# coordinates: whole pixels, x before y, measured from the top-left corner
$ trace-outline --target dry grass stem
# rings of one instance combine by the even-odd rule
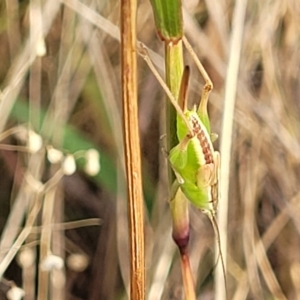
[[[125,166],[127,179],[128,205],[128,209],[130,245],[130,265],[131,289],[130,294],[132,300],[143,300],[145,297],[145,263],[144,240],[144,217],[142,183],[139,130],[138,123],[137,64],[136,41],[136,13],[137,5],[136,1],[130,0],[125,0],[121,2],[121,49],[122,71],[122,89],[123,111],[123,124],[124,144]]]

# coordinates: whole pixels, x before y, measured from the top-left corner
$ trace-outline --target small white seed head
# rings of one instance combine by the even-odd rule
[[[51,254],[50,254],[40,263],[40,267],[42,271],[50,271],[54,269],[56,269],[60,270],[64,267],[64,263],[63,259],[59,256]]]
[[[47,149],[47,157],[50,163],[55,164],[61,162],[62,158],[63,158],[63,154],[60,150],[56,149],[51,146],[50,145]]]
[[[34,132],[35,131],[30,130],[29,132],[28,141],[28,148],[30,153],[34,153],[38,152],[41,148],[43,143],[41,136]]]
[[[21,300],[25,294],[24,290],[18,287],[15,286],[8,290],[8,291],[6,295],[8,300]]]
[[[66,175],[72,175],[76,170],[76,165],[75,160],[73,155],[69,154],[64,158],[64,160],[62,164],[63,173]]]
[[[98,174],[100,170],[100,165],[99,160],[100,156],[98,151],[95,149],[90,149],[85,152],[85,156],[86,162],[84,169],[87,174],[91,176],[94,176]]]
[[[32,266],[34,264],[35,260],[35,255],[34,251],[30,248],[24,248],[24,249],[20,251],[18,257],[18,261],[19,265],[23,268],[28,268]]]
[[[72,270],[76,272],[80,272],[84,271],[87,267],[89,263],[89,260],[87,256],[83,254],[79,253],[74,253],[70,255],[69,255],[67,259],[67,266]]]

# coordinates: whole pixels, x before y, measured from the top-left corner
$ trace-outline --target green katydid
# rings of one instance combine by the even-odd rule
[[[148,55],[145,46],[140,44],[140,53],[166,92],[177,112],[177,133],[179,144],[170,150],[169,156],[170,164],[176,175],[178,187],[180,187],[187,198],[191,202],[198,208],[210,216],[214,216],[217,203],[217,191],[219,168],[220,161],[218,152],[214,150],[212,143],[217,137],[211,133],[209,117],[207,111],[208,96],[212,88],[212,83],[200,62],[196,61],[199,69],[206,82],[203,91],[200,104],[197,110],[195,106],[192,110],[187,110],[187,100],[186,96],[189,74],[189,67],[184,68],[178,102],[173,96],[163,80],[158,73]],[[196,56],[186,38],[183,38],[185,45],[195,60]]]
[[[195,105],[192,110],[188,110],[186,106],[186,90],[189,73],[189,68],[186,67],[183,74],[181,88],[179,96],[179,105],[183,112],[185,117],[190,125],[191,129],[187,127],[185,122],[179,114],[177,116],[177,133],[179,144],[171,149],[169,156],[170,163],[175,173],[179,186],[187,198],[194,205],[208,215],[213,215],[215,211],[217,200],[214,190],[218,182],[219,158],[219,153],[213,149],[211,138],[210,127],[201,120],[201,114],[197,111]]]
[[[203,90],[199,107],[194,106],[192,110],[187,110],[187,90],[189,75],[189,68],[185,67],[182,78],[178,101],[174,97],[163,80],[158,73],[148,55],[144,45],[140,45],[140,53],[147,63],[151,70],[162,86],[176,110],[177,114],[177,135],[179,143],[169,151],[169,160],[176,177],[172,190],[174,198],[179,188],[188,200],[196,207],[209,216],[216,234],[217,242],[220,250],[220,241],[218,228],[215,215],[218,199],[218,191],[219,173],[220,157],[219,152],[215,151],[212,144],[217,136],[211,133],[210,123],[207,108],[209,95],[213,85],[208,75],[185,37],[183,37],[183,41],[187,49],[194,59],[200,72],[206,81]],[[220,252],[221,261],[224,274],[225,273],[222,253]]]

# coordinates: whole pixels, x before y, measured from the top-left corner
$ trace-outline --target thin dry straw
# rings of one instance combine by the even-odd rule
[[[110,36],[120,42],[120,33],[119,28],[108,20],[103,17],[98,13],[97,13],[87,6],[77,0],[59,0],[64,4],[72,9],[77,13],[83,17],[103,31]],[[148,48],[148,51],[154,64],[158,69],[162,70],[162,66],[164,65],[164,61],[162,57],[155,52]]]
[[[17,97],[25,79],[28,71],[37,54],[36,51],[32,51],[32,40],[28,39],[21,54],[15,59],[8,73],[9,74],[6,79],[6,85],[2,92],[0,95],[0,110],[1,114],[0,121],[0,132],[2,132],[8,118],[9,114],[14,102]],[[59,1],[48,0],[44,7],[43,12],[43,34],[46,35],[47,34],[56,15],[60,7]],[[40,38],[40,34],[34,34],[34,43],[36,46]]]
[[[26,224],[24,228],[18,236],[16,240],[12,245],[7,254],[3,259],[1,262],[0,267],[0,278],[1,280],[6,270],[15,256],[26,239],[30,233],[35,221],[37,215],[40,210],[41,206],[41,199],[38,199],[39,195],[36,194],[36,199],[34,199],[35,203],[28,215],[28,218]]]
[[[219,203],[218,224],[219,224],[221,244],[221,250],[225,259],[225,272],[226,270],[227,244],[227,227],[229,191],[230,165],[232,141],[233,120],[237,86],[237,82],[240,60],[242,42],[247,2],[247,0],[237,0],[233,14],[232,33],[230,45],[229,59],[226,77],[225,92],[223,118],[221,137],[222,136],[220,150],[222,159],[221,160],[221,174],[220,191],[221,199]],[[218,265],[216,272],[215,284],[216,294],[215,300],[223,300],[226,292],[224,289],[224,280],[221,267]]]
[[[174,259],[174,252],[177,250],[174,243],[167,242],[164,247],[160,253],[160,256],[157,263],[154,268],[154,273],[152,281],[149,290],[147,299],[152,300],[161,299],[166,285],[167,279],[171,268],[173,257]],[[170,237],[172,233],[170,229],[169,231],[163,233],[163,237],[166,241]]]

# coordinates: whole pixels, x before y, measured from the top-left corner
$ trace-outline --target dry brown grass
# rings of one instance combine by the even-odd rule
[[[101,176],[93,179],[80,170],[71,176],[62,176],[57,165],[47,163],[43,149],[36,153],[3,150],[11,145],[25,146],[15,134],[1,139],[0,221],[1,229],[0,271],[4,272],[0,293],[5,294],[11,285],[5,280],[12,280],[26,291],[25,299],[34,299],[33,293],[38,290],[39,299],[45,299],[49,290],[51,299],[127,299],[127,290],[129,285],[126,201],[125,197],[120,99],[120,70],[119,3],[115,1],[88,1],[66,0],[24,1],[9,0],[0,2],[0,78],[1,82],[0,133],[17,125],[26,123],[21,113],[9,113],[16,100],[30,104],[30,118],[33,127],[42,111],[50,121],[41,129],[44,144],[71,151],[88,148],[82,139],[71,141],[71,135],[64,136],[62,129],[67,124],[75,126],[91,142],[100,149],[101,157],[109,157],[111,164],[102,161]],[[232,146],[230,166],[227,239],[228,298],[238,300],[249,299],[300,299],[299,281],[300,267],[299,213],[300,109],[299,101],[300,31],[300,1],[251,1],[247,4],[237,85],[233,132],[231,137],[219,136],[221,141],[231,140]],[[159,149],[163,143],[163,92],[142,59],[138,59],[139,77],[139,115],[145,184],[146,214],[147,218],[145,231],[147,267],[147,299],[182,299],[182,284],[178,255],[171,239],[171,221],[167,200],[166,177],[166,160]],[[185,8],[184,18],[186,35],[212,78],[215,87],[210,98],[210,113],[214,132],[222,134],[222,114],[224,107],[225,83],[232,79],[226,78],[235,1],[183,1]],[[214,262],[214,235],[210,224],[205,216],[191,208],[191,261],[197,284],[198,299],[213,299],[215,294],[213,282]],[[141,1],[138,12],[138,38],[157,54],[151,57],[163,68],[162,45],[155,32],[151,8],[148,1]],[[50,271],[52,280],[36,267],[51,251],[68,263],[64,269]],[[192,85],[189,91],[191,105],[198,102],[203,81],[187,53],[186,61],[192,68]],[[76,271],[71,258],[76,253],[90,262],[84,271]],[[63,222],[97,218],[101,220],[101,226],[85,226],[95,224],[95,220],[72,225],[72,229],[65,230]],[[43,57],[36,57],[36,45],[42,41],[44,36],[47,52]],[[28,264],[13,258],[22,254]],[[42,190],[39,182],[47,182],[51,180]],[[12,249],[12,243],[18,237],[17,243]],[[5,256],[9,268],[2,262]]]

